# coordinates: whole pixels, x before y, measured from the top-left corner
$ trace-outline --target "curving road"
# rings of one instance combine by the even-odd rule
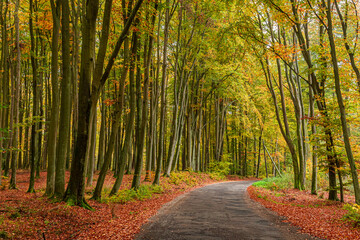
[[[220,240],[227,239],[231,240],[242,239],[283,239],[287,240],[292,239],[316,239],[308,235],[297,233],[297,229],[283,222],[281,218],[249,199],[245,189],[255,181],[242,181],[238,182],[228,182],[209,185],[195,190],[177,198],[163,207],[156,216],[152,217],[148,223],[143,226],[141,232],[136,236],[138,240],[205,240]]]

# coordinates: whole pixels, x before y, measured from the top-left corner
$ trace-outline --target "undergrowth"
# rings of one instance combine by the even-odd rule
[[[3,231],[0,231],[0,239],[9,239],[9,234],[5,231],[1,230]]]
[[[110,197],[108,195],[108,189],[105,189],[104,192],[102,201],[106,203],[111,202],[121,203],[123,204],[130,201],[138,200],[142,201],[143,200],[152,198],[153,194],[159,194],[163,192],[163,188],[161,186],[155,185],[142,185],[137,189],[124,189],[120,190],[117,194]]]
[[[345,204],[344,207],[345,210],[349,210],[348,211],[342,218],[342,220],[347,221],[353,224],[354,227],[360,227],[360,205],[356,204]]]
[[[225,161],[217,162],[213,161],[215,162],[210,162],[208,170],[209,177],[214,180],[220,181],[218,180],[224,180],[226,177],[230,172],[230,168],[232,164],[232,163]]]
[[[105,203],[121,203],[123,204],[130,201],[143,200],[152,198],[154,194],[160,194],[166,192],[174,187],[175,184],[179,190],[179,188],[184,190],[188,187],[194,187],[202,183],[203,180],[207,178],[206,174],[200,174],[193,171],[190,169],[186,171],[176,172],[172,172],[169,178],[164,178],[160,186],[156,185],[142,185],[137,189],[122,189],[115,195],[109,197],[110,189],[105,187],[102,195],[103,197],[101,201]],[[209,177],[214,180],[224,180],[226,171],[220,170],[208,174]],[[225,166],[221,166],[219,169],[223,168]]]
[[[197,175],[193,172],[190,169],[189,171],[179,172],[172,172],[168,181],[170,183],[176,185],[185,184],[191,187],[195,186],[199,184]]]
[[[253,186],[278,191],[276,190],[288,189],[293,187],[293,178],[291,174],[285,174],[280,177],[273,177],[264,179],[260,181],[254,183]]]

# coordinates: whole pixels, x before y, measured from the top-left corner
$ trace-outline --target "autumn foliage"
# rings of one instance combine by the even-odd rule
[[[344,217],[349,211],[344,209],[344,203],[336,202],[327,200],[326,197],[327,193],[323,192],[318,195],[311,195],[309,191],[302,191],[294,189],[271,190],[259,187],[249,186],[248,191],[250,198],[260,203],[280,215],[286,217],[284,221],[300,228],[300,231],[324,239],[359,239],[360,235],[360,229],[353,226],[352,222],[344,220]],[[353,197],[347,195],[346,202],[354,202]]]
[[[150,217],[156,214],[157,210],[164,204],[174,199],[174,198],[191,190],[217,181],[210,178],[208,174],[188,172],[174,173],[173,177],[161,179],[161,193],[154,194],[148,198],[140,200],[136,199],[122,203],[109,201],[105,196],[102,202],[90,200],[88,201],[95,210],[90,211],[80,207],[72,207],[63,202],[56,202],[43,196],[46,184],[46,172],[41,172],[40,178],[36,180],[35,187],[40,190],[34,194],[30,194],[26,193],[27,182],[29,175],[29,171],[18,171],[18,189],[9,191],[6,187],[8,181],[5,179],[5,184],[0,191],[0,236],[15,239],[124,239],[133,239],[135,235],[143,224],[147,222]],[[120,191],[125,190],[130,188],[131,184],[132,175],[126,175],[124,179],[124,183]],[[105,186],[105,190],[111,186],[114,181],[110,173],[106,179]],[[92,188],[87,188],[87,197],[91,196]],[[230,180],[239,180],[239,178],[233,176]],[[150,182],[141,182],[145,185],[150,185]]]

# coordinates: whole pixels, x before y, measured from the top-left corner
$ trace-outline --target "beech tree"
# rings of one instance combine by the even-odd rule
[[[315,195],[320,188],[327,188],[331,200],[343,199],[348,179],[352,182],[357,204],[360,200],[357,172],[359,153],[356,147],[360,141],[358,107],[359,80],[358,59],[358,5],[351,1],[297,1],[263,0],[255,2],[170,0],[102,1],[50,0],[11,1],[5,0],[0,3],[1,44],[0,67],[0,175],[10,176],[9,186],[16,189],[16,169],[29,169],[30,173],[28,192],[35,192],[35,179],[46,169],[47,179],[45,195],[90,209],[86,201],[85,188],[94,189],[92,199],[99,200],[107,192],[103,190],[106,177],[114,177],[115,182],[108,195],[117,195],[126,174],[132,174],[132,188],[137,191],[144,180],[156,185],[176,171],[219,172],[243,176],[269,177],[291,172],[295,188],[304,189],[308,186],[306,179],[311,178],[311,192]],[[317,180],[320,176],[328,181],[327,187]],[[67,170],[70,174],[69,182],[65,182]]]

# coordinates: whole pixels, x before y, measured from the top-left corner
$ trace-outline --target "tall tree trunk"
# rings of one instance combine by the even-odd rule
[[[100,134],[99,139],[98,156],[97,169],[99,170],[101,169],[104,162],[105,150],[105,146],[106,124],[106,110],[104,102],[105,98],[106,100],[105,92],[103,89],[102,94],[102,102],[100,107],[101,109],[101,117]]]
[[[11,144],[12,148],[17,149],[18,147],[19,130],[17,125],[19,120],[19,105],[20,93],[19,88],[20,90],[21,72],[21,53],[19,35],[19,12],[20,2],[21,1],[17,0],[15,6],[15,12],[14,16],[15,20],[15,37],[16,55],[16,59],[14,76],[11,78],[13,79],[12,86],[12,101],[11,99],[12,113],[11,120],[12,126],[10,126],[11,132],[12,137],[11,138],[12,143]],[[19,151],[15,150],[10,150],[11,158],[11,175],[9,187],[11,189],[16,189],[16,175],[17,163]]]
[[[183,7],[180,7],[179,12],[179,22],[177,32],[177,40],[178,44],[176,44],[175,57],[174,62],[175,60],[174,73],[174,83],[173,81],[174,89],[174,109],[173,113],[172,122],[171,134],[169,145],[168,156],[167,163],[165,167],[165,175],[169,177],[173,163],[176,153],[176,148],[178,144],[179,135],[181,135],[181,131],[179,134],[178,128],[180,124],[178,120],[179,104],[180,99],[179,101],[180,96],[179,92],[181,91],[181,87],[177,87],[182,85],[183,84],[178,84],[178,78],[179,54],[180,40],[182,24],[182,15],[183,15],[182,11]],[[182,82],[182,75],[183,71],[181,71],[180,81]]]
[[[301,177],[301,173],[303,169],[303,160],[302,149],[299,144],[299,148],[298,150],[299,156],[299,160],[295,151],[295,147],[291,139],[286,107],[285,97],[283,87],[284,89],[280,60],[276,59],[277,68],[278,76],[278,86],[280,94],[281,110],[283,119],[280,118],[279,113],[276,96],[271,79],[273,78],[270,72],[269,63],[268,57],[266,57],[266,65],[267,73],[266,77],[268,82],[267,84],[270,89],[274,103],[278,123],[282,134],[288,146],[291,153],[292,157],[294,176],[294,188],[304,189],[304,184]],[[300,134],[301,130],[299,122],[300,120],[300,109],[297,104],[297,115],[298,144],[299,143],[302,143],[302,139]],[[273,28],[270,18],[269,12],[268,14],[269,28],[270,28],[272,41],[275,43],[274,39]]]
[[[341,91],[340,82],[339,70],[335,44],[333,32],[333,26],[331,12],[331,0],[328,0],[327,3],[326,13],[328,26],[327,31],[330,45],[330,49],[331,57],[333,68],[335,84],[335,89],[340,113],[340,117],[342,125],[342,129],[346,152],[350,167],[355,195],[355,202],[360,205],[360,190],[357,171],[353,155],[349,136],[347,120],[346,119],[346,112]]]
[[[71,107],[71,85],[70,50],[70,13],[69,0],[61,0],[62,8],[62,49],[62,63],[63,74],[61,84],[61,96],[60,119],[59,127],[61,130],[59,133],[59,139],[58,143],[56,165],[55,184],[55,188],[54,193],[56,197],[62,198],[65,192],[65,171],[67,154],[69,150],[70,133]]]
[[[254,133],[253,142],[253,152],[254,156],[253,165],[253,174],[254,178],[256,175],[256,171],[257,173],[256,168],[256,137]]]
[[[31,126],[27,126],[26,128],[25,126],[25,140],[24,138],[25,143],[24,147],[25,151],[24,156],[24,168],[28,168],[29,166],[29,138]],[[30,91],[31,93],[30,86],[30,82],[29,84],[26,77],[26,75],[24,80],[25,86],[26,104],[26,118],[29,119],[30,115],[30,110],[31,112],[30,105]],[[27,61],[25,67],[26,65],[27,73],[29,70],[29,61]]]
[[[116,180],[110,193],[110,196],[115,195],[118,191],[121,185],[125,171],[127,161],[128,157],[128,152],[131,148],[132,138],[134,126],[136,102],[135,89],[135,64],[137,48],[138,37],[135,31],[132,38],[132,46],[131,55],[129,80],[130,100],[129,99],[130,105],[130,111],[127,122],[124,143],[120,155],[120,167]],[[138,20],[135,21],[138,22]]]
[[[167,74],[167,60],[168,40],[169,36],[170,14],[170,0],[166,0],[165,20],[164,35],[163,62],[162,69],[161,98],[160,121],[158,145],[158,149],[157,162],[155,177],[153,183],[155,185],[159,185],[160,178],[162,166],[163,156],[164,143],[165,121],[165,117],[166,111],[165,113],[166,103],[166,96]]]
[[[92,122],[91,120],[92,125],[90,126],[92,130],[91,131],[90,144],[89,149],[89,153],[87,169],[87,180],[86,185],[88,186],[92,186],[94,172],[95,170],[95,160],[96,162],[95,156],[96,142],[97,116],[97,112],[95,112],[93,118]]]
[[[325,87],[326,75],[322,73],[325,72],[326,67],[327,63],[324,40],[324,27],[321,23],[320,26],[319,33],[320,37],[320,58],[321,62],[320,66],[322,70],[320,73],[320,82],[317,78],[316,72],[312,70],[314,67],[311,58],[310,50],[307,46],[305,39],[309,39],[309,37],[303,35],[302,31],[303,27],[299,18],[297,7],[297,3],[293,0],[291,0],[292,6],[292,11],[294,16],[295,22],[293,29],[296,34],[299,44],[303,58],[307,65],[310,70],[311,81],[312,85],[311,86],[313,90],[316,97],[316,103],[321,115],[325,120],[325,127],[326,145],[327,157],[329,172],[329,200],[336,200],[337,196],[335,167],[337,159],[332,131],[329,125],[329,116],[326,104],[325,95]],[[319,7],[326,10],[326,6],[323,0]],[[325,14],[320,16],[322,23],[325,19]],[[304,34],[307,34],[306,30]]]
[[[294,188],[301,188],[300,184],[300,180],[298,160],[295,149],[295,147],[290,136],[290,131],[287,118],[285,100],[283,90],[280,90],[280,93],[283,117],[283,123],[280,116],[280,112],[275,91],[274,90],[271,78],[272,78],[269,67],[269,62],[267,57],[266,59],[266,71],[265,68],[264,64],[261,60],[261,63],[265,76],[267,80],[267,84],[272,96],[274,103],[275,112],[277,121],[279,125],[280,130],[286,142],[291,154],[294,172]],[[282,81],[279,80],[279,89],[283,89],[282,85]],[[279,78],[280,80],[280,75]],[[284,123],[284,128],[283,126]],[[259,151],[261,150],[260,148]]]
[[[33,77],[33,118],[39,118],[39,101],[40,95],[39,97],[38,76],[38,69],[36,57],[35,40],[33,26],[33,21],[34,5],[33,0],[30,0],[30,16],[29,23],[31,43],[31,61]],[[32,126],[31,131],[30,154],[30,170],[31,168],[30,177],[30,181],[29,185],[28,192],[35,192],[34,186],[35,178],[35,173],[36,167],[38,163],[40,155],[38,143],[39,141],[39,121],[40,120],[36,119]]]
[[[145,56],[145,72],[144,81],[142,105],[142,113],[139,137],[138,141],[137,152],[137,156],[135,169],[134,176],[132,184],[132,188],[137,189],[140,185],[140,181],[143,159],[143,152],[145,140],[145,136],[148,116],[148,95],[150,76],[150,66],[152,57],[153,43],[153,37],[151,32],[149,38],[148,49],[144,46]],[[156,14],[153,14],[151,22],[152,29],[155,23]],[[158,5],[156,0],[155,5],[155,10],[157,10]]]
[[[38,158],[36,166],[36,176],[35,174],[36,179],[40,179],[40,171],[42,156],[46,150],[44,145],[41,143],[45,142],[43,141],[44,137],[44,127],[45,123],[44,114],[43,87],[44,83],[44,69],[39,68],[38,72],[39,74],[37,80],[38,78],[38,86],[39,94],[38,92],[39,100],[39,115],[38,136],[37,146],[38,148]],[[43,43],[44,42],[40,33],[39,29],[36,29],[37,38],[36,41],[36,49],[40,49],[39,53],[38,53],[41,58],[42,56],[42,62],[40,58],[38,61],[38,66],[44,66],[45,62],[44,60],[45,58],[45,47]],[[34,21],[38,21],[38,17],[36,16]],[[38,9],[38,5],[36,5],[36,9]]]
[[[265,144],[264,139],[263,142],[263,150],[264,158],[265,166],[266,178],[268,178],[268,174],[267,161],[266,155]]]
[[[78,130],[71,170],[70,179],[65,195],[64,200],[70,203],[88,208],[91,208],[86,202],[84,198],[86,165],[86,154],[89,138],[89,134],[90,118],[95,113],[97,102],[103,86],[108,78],[116,58],[125,39],[132,23],[143,1],[139,0],[136,2],[135,6],[126,22],[125,26],[120,35],[106,67],[103,73],[104,60],[106,52],[108,28],[108,24],[103,24],[104,30],[101,36],[99,50],[96,61],[92,86],[90,85],[91,75],[90,70],[94,63],[93,55],[95,44],[96,21],[97,17],[99,2],[98,0],[89,0],[84,7],[83,15],[82,38],[81,66],[80,71],[79,94],[79,113]],[[92,87],[92,91],[90,95],[90,87]]]
[[[313,144],[312,149],[312,167],[311,194],[317,195],[317,175],[318,169],[317,171],[318,166],[317,159],[317,148],[316,144]],[[310,118],[314,118],[315,114],[314,113],[314,98],[312,89],[309,85],[309,104],[310,114]],[[315,123],[311,123],[311,128],[312,132],[311,133],[312,135],[316,135],[316,128]],[[310,77],[310,83],[312,80],[310,75]]]
[[[247,164],[248,148],[248,137],[245,136],[245,140],[244,153],[243,170],[243,176],[246,177],[247,177],[248,174],[247,169]]]
[[[1,33],[2,41],[1,63],[1,67],[2,73],[0,83],[0,89],[1,93],[0,98],[0,104],[5,107],[0,108],[0,124],[1,122],[0,128],[6,130],[8,129],[9,109],[8,107],[10,102],[9,87],[9,45],[7,40],[8,38],[7,17],[9,2],[10,1],[6,0],[7,1],[1,1],[0,5],[5,3],[5,8],[0,18],[1,22],[1,28],[2,26]],[[8,143],[6,140],[8,134],[4,130],[4,132],[0,131],[0,148],[6,149]],[[1,186],[3,163],[3,159],[6,159],[6,155],[10,153],[6,152],[0,151],[0,184]],[[6,162],[4,170],[4,176],[8,176],[8,168],[6,168]]]
[[[261,149],[262,139],[262,135],[263,129],[261,129],[261,130],[258,142],[259,142],[258,151],[258,158],[256,170],[256,178],[259,178],[259,172],[261,157]]]
[[[153,155],[152,153],[155,146],[154,138],[154,134],[156,134],[155,130],[154,132],[156,118],[155,95],[155,91],[156,85],[154,79],[151,83],[151,89],[150,110],[150,116],[148,128],[148,135],[147,139],[148,139],[147,143],[146,158],[146,173],[144,182],[145,181],[151,181],[151,171],[152,167]]]
[[[52,54],[51,59],[51,78],[52,98],[51,113],[49,130],[48,135],[48,143],[47,158],[48,162],[47,171],[47,181],[45,195],[50,196],[54,193],[55,185],[55,168],[56,154],[57,138],[59,119],[59,97],[58,74],[58,49],[59,41],[60,19],[60,0],[56,0],[56,4],[53,0],[51,0],[52,14],[53,21],[51,49]]]
[[[72,164],[70,178],[65,194],[64,199],[68,203],[81,206],[87,208],[91,208],[86,202],[84,197],[85,185],[86,153],[88,142],[88,134],[90,118],[91,99],[90,92],[90,87],[91,75],[90,70],[93,64],[94,60],[92,56],[95,38],[94,39],[96,28],[96,21],[98,10],[99,0],[88,0],[83,8],[84,8],[82,32],[82,42],[81,59],[80,76],[78,97],[79,95],[79,107],[78,111],[79,115],[78,124],[78,131],[75,146],[74,157]]]

